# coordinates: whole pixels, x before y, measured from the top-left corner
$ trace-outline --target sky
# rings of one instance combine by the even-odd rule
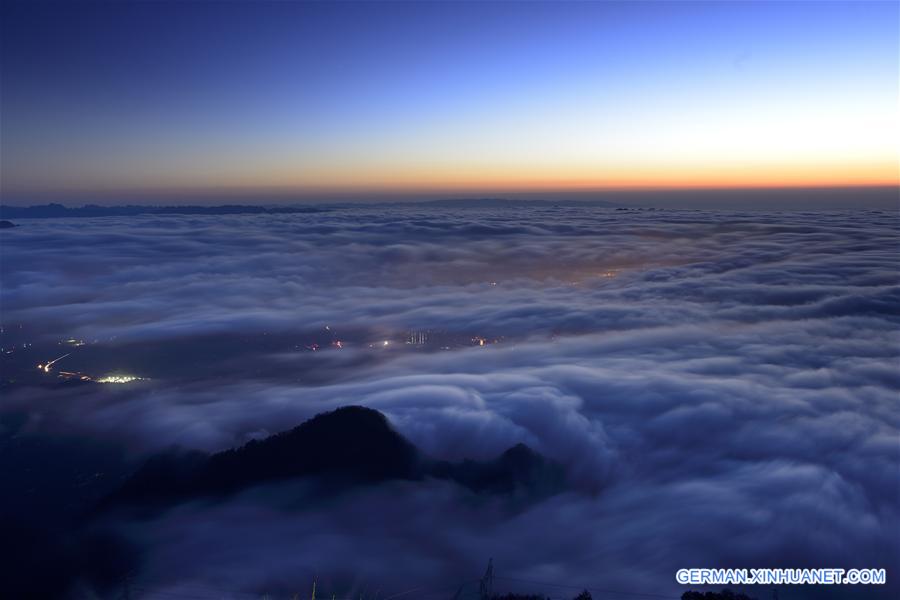
[[[213,194],[280,194],[323,198],[348,195],[491,194],[667,188],[894,185],[898,183],[898,4],[891,2],[573,2],[569,3],[513,2],[145,2],[65,3],[4,1],[0,47],[0,201],[34,198],[150,196],[171,199]]]

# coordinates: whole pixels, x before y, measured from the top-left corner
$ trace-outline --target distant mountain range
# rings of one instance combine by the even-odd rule
[[[574,206],[615,207],[614,203],[596,200],[525,200],[498,198],[460,198],[410,202],[345,203],[298,205],[264,205],[233,204],[212,206],[198,205],[163,206],[141,205],[103,206],[90,204],[71,208],[58,203],[27,206],[15,206],[0,204],[0,219],[65,218],[150,215],[218,215],[241,214],[299,214],[327,212],[343,208],[380,206],[401,207],[482,208],[499,208],[521,206],[535,207],[548,206]]]
[[[221,205],[171,205],[167,206],[135,205],[104,206],[93,204],[68,207],[58,203],[27,206],[11,205],[7,202],[28,202],[23,198],[6,197],[0,203],[0,219],[120,216],[155,214],[195,214],[199,215],[316,213],[356,207],[400,207],[481,208],[526,207],[614,207],[749,210],[837,210],[850,209],[897,210],[900,199],[897,185],[875,186],[757,188],[721,189],[717,188],[641,189],[548,193],[552,198],[506,198],[500,197],[423,199],[379,197],[366,202],[352,198],[327,201],[295,196],[202,196],[204,202],[235,202]],[[69,198],[70,203],[81,200]]]
[[[113,206],[87,205],[76,207],[67,207],[61,204],[54,203],[24,207],[5,205],[0,205],[0,219],[92,217],[179,214],[184,215],[268,214],[319,213],[332,209],[324,206],[266,206],[244,205],[194,206],[189,205],[179,206],[151,206],[135,205]]]
[[[538,207],[570,206],[591,207],[615,207],[620,205],[614,203],[600,200],[586,199],[581,200],[573,199],[554,200],[536,199],[481,198],[458,198],[456,199],[442,199],[419,202],[414,204],[421,205],[454,208],[499,208],[519,206]]]
[[[198,452],[161,454],[151,459],[104,502],[104,506],[163,506],[194,498],[213,498],[226,496],[258,485],[302,479],[316,485],[320,492],[329,493],[392,481],[421,481],[427,479],[451,481],[477,494],[509,496],[524,500],[534,500],[558,493],[565,487],[563,467],[519,443],[492,460],[482,461],[467,460],[455,463],[431,459],[391,427],[382,413],[365,407],[352,406],[321,414],[288,431],[248,443],[241,447],[210,455]]]

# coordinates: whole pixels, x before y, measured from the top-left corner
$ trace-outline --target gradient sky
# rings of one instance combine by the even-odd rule
[[[284,191],[308,194],[391,192],[487,193],[521,191],[678,187],[898,184],[898,5],[893,2],[695,2],[461,3],[122,2],[92,3],[7,2],[3,3],[0,101],[3,199],[40,194],[177,193],[224,191]]]

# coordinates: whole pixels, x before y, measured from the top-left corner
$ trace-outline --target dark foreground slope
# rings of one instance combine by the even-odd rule
[[[392,428],[381,412],[361,407],[345,407],[317,416],[287,431],[219,453],[171,452],[152,457],[90,511],[51,521],[44,519],[0,519],[0,532],[9,546],[21,550],[0,564],[0,576],[10,597],[74,598],[86,590],[103,595],[114,592],[129,572],[139,570],[144,550],[140,541],[122,533],[132,518],[150,517],[186,501],[217,502],[254,487],[296,481],[306,483],[304,501],[352,490],[403,480],[413,486],[431,480],[445,481],[476,498],[510,499],[512,510],[563,490],[564,482],[563,468],[520,443],[492,460],[451,463],[430,458]],[[303,511],[307,504],[301,501],[290,510]],[[289,485],[277,488],[282,495],[295,488]]]

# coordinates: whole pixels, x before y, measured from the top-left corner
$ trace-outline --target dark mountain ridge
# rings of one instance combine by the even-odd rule
[[[195,498],[218,498],[262,484],[297,479],[306,479],[321,484],[321,489],[338,491],[390,481],[435,479],[451,481],[477,494],[503,495],[535,499],[558,493],[564,486],[563,468],[522,444],[510,448],[495,459],[487,461],[466,460],[458,463],[431,459],[391,427],[384,415],[375,410],[357,406],[349,406],[318,415],[290,430],[228,450],[210,455],[198,452],[161,454],[149,460],[104,502],[104,506],[117,505],[164,505]]]

